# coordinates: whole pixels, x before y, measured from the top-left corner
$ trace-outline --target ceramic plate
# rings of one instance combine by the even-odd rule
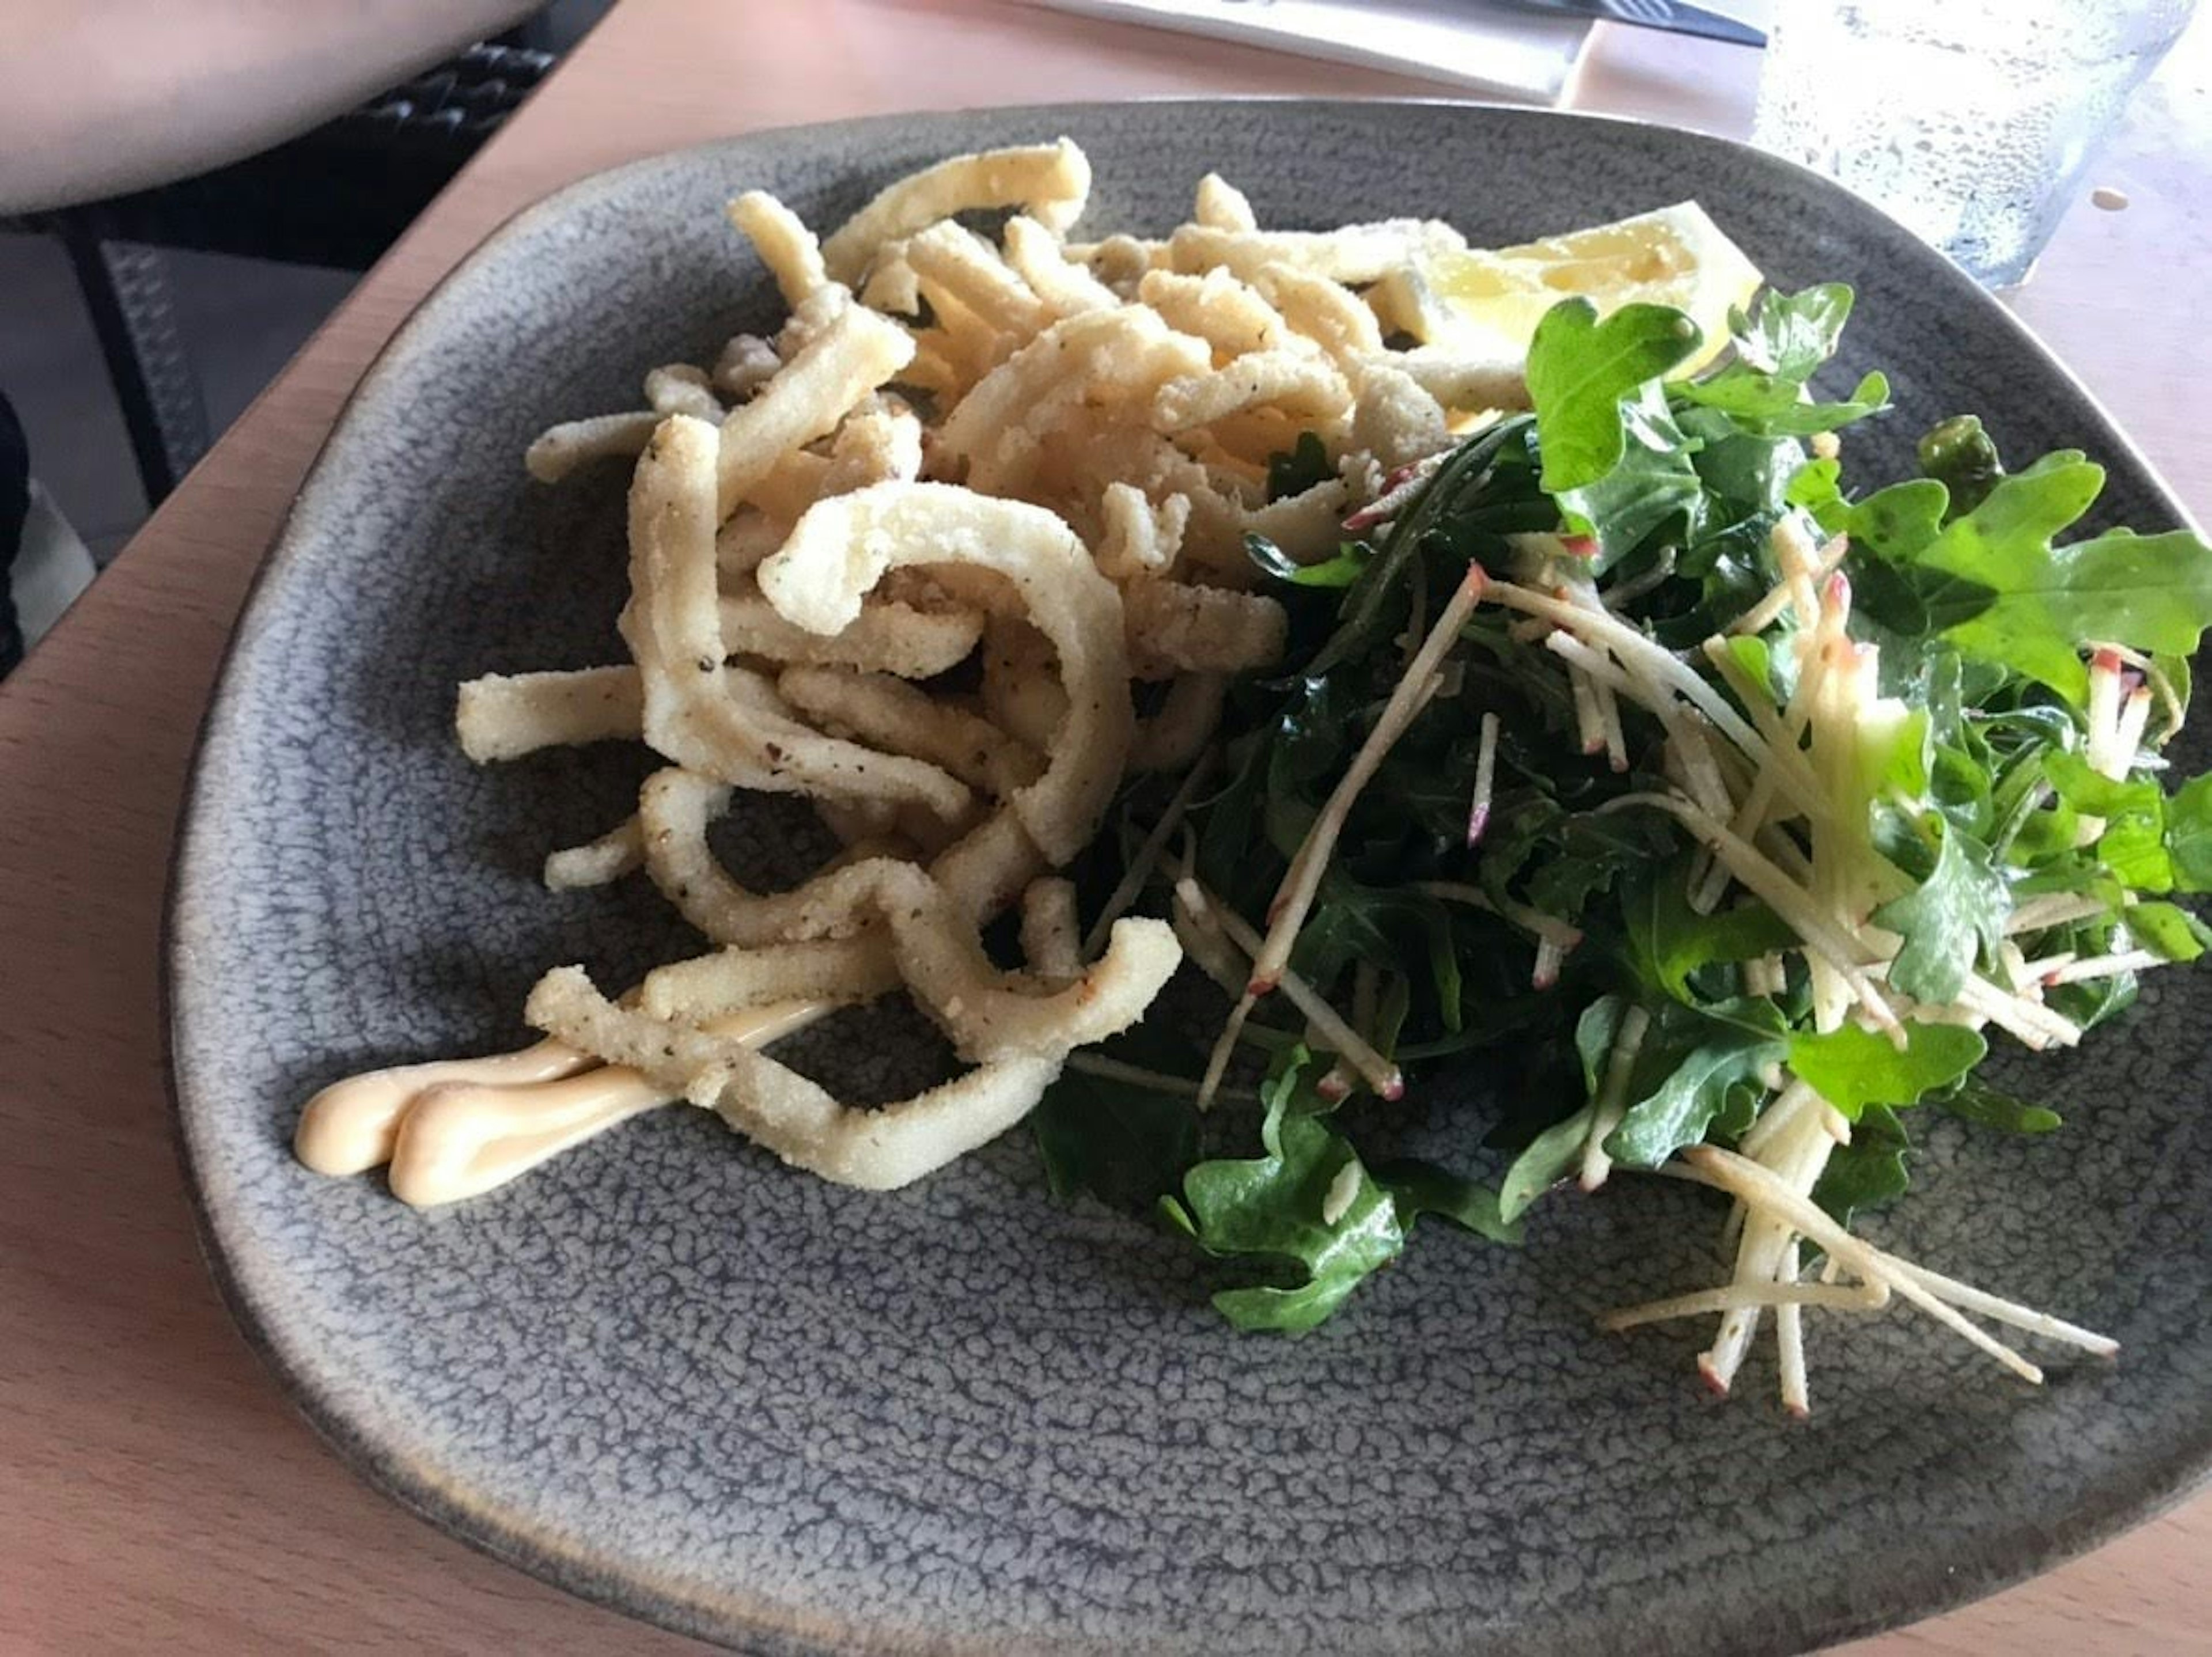
[[[1443,215],[1490,246],[1698,197],[1782,288],[1840,277],[1860,294],[1839,382],[1880,362],[1903,412],[1850,440],[1871,477],[1899,474],[1912,434],[1942,415],[1982,410],[2010,454],[2078,446],[2112,466],[2107,511],[2148,530],[2181,515],[2102,412],[1995,302],[1875,210],[1805,173],[1720,140],[1564,115],[1445,106],[1203,101],[902,118],[768,133],[643,162],[569,189],[502,229],[426,303],[364,383],[306,486],[242,622],[208,723],[176,876],[170,968],[176,1098],[211,1255],[238,1316],[322,1430],[359,1470],[441,1527],[579,1593],[750,1650],[1735,1653],[1798,1648],[1922,1615],[2052,1563],[2176,1496],[2212,1450],[2212,1116],[2204,1110],[2212,978],[2156,977],[2127,1023],[2028,1081],[2073,1120],[2041,1142],[1931,1131],[1914,1194],[1867,1228],[1877,1240],[2117,1334],[2118,1363],[2057,1359],[2049,1387],[2027,1389],[1918,1317],[1813,1321],[1816,1415],[1792,1423],[1759,1383],[1717,1405],[1691,1375],[1698,1332],[1601,1334],[1595,1310],[1707,1280],[1696,1194],[1648,1181],[1538,1209],[1521,1251],[1435,1235],[1309,1338],[1238,1338],[1210,1310],[1189,1253],[1115,1213],[1054,1202],[1023,1132],[902,1193],[861,1195],[787,1172],[697,1111],[657,1113],[478,1201],[417,1214],[372,1180],[313,1177],[287,1149],[301,1102],[321,1084],[368,1065],[518,1044],[520,1000],[542,968],[579,960],[614,984],[684,946],[664,907],[633,887],[554,896],[535,883],[540,858],[625,816],[642,759],[596,749],[473,769],[450,737],[453,685],[475,673],[615,660],[622,575],[620,469],[550,490],[527,483],[518,456],[548,422],[632,404],[643,366],[708,355],[733,328],[773,322],[772,294],[719,212],[737,189],[762,185],[827,226],[896,173],[954,151],[1072,133],[1097,167],[1096,226],[1164,229],[1209,167],[1245,186],[1268,225],[1322,226],[1388,212]],[[886,1089],[938,1061],[908,1035],[850,1029],[813,1044],[811,1062]],[[739,871],[792,878],[818,853],[797,817],[769,812],[738,829]]]

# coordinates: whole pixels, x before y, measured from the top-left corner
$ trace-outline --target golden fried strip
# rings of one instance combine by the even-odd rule
[[[1246,195],[1218,173],[1209,172],[1199,181],[1194,195],[1193,218],[1196,223],[1211,228],[1234,233],[1255,232],[1259,227],[1253,209]]]
[[[1118,309],[1121,299],[1084,266],[1070,259],[1059,239],[1036,220],[1018,215],[1008,221],[1002,234],[1006,258],[1054,319],[1091,311]]]
[[[1205,339],[1212,347],[1218,361],[1225,362],[1249,354],[1282,349],[1292,343],[1285,319],[1255,288],[1224,270],[1213,270],[1199,276],[1158,270],[1145,273],[1137,285],[1137,298],[1176,331]]]
[[[1002,798],[1034,781],[1043,766],[1037,753],[987,719],[885,673],[857,672],[841,668],[802,666],[787,670],[777,680],[777,689],[793,707],[826,731],[938,765],[975,789]]]
[[[1279,659],[1287,638],[1287,617],[1279,602],[1262,596],[1167,580],[1132,582],[1122,592],[1133,671],[1137,678],[1160,679],[1187,672],[1235,673],[1271,665]]]
[[[1009,488],[1022,477],[1036,458],[1041,434],[1085,404],[1151,395],[1172,379],[1210,373],[1212,354],[1203,341],[1175,332],[1148,310],[1122,309],[1083,313],[1054,324],[983,378],[955,407],[939,429],[939,450],[951,460],[965,463],[969,487],[986,491]]]
[[[730,413],[720,426],[716,521],[727,517],[785,455],[830,434],[861,400],[889,382],[911,359],[915,347],[905,330],[860,306],[848,305],[826,319],[752,398]]]
[[[704,423],[678,416],[665,422],[639,466],[630,500],[631,596],[620,622],[639,667],[643,689],[643,734],[655,750],[690,769],[738,786],[912,801],[947,819],[957,818],[973,798],[965,786],[937,768],[823,737],[750,695],[744,677],[726,665],[716,582],[715,431]],[[785,385],[781,376],[732,420],[769,406]]]
[[[1102,526],[1095,550],[1095,559],[1101,571],[1120,584],[1141,576],[1164,576],[1173,566],[1189,519],[1191,503],[1187,495],[1171,495],[1156,504],[1133,484],[1117,481],[1107,483],[1098,500]]]
[[[634,456],[643,451],[662,416],[650,410],[596,416],[558,424],[541,434],[525,452],[525,465],[532,477],[541,483],[557,483],[578,466],[594,459],[612,456]]]
[[[948,299],[996,331],[1026,337],[1040,331],[1048,320],[1046,308],[1022,276],[986,241],[955,222],[946,219],[915,234],[902,244],[902,257],[915,273],[922,293],[940,312]]]
[[[1091,170],[1081,149],[1064,137],[1054,144],[1004,149],[953,157],[902,179],[880,192],[823,243],[823,256],[830,276],[849,285],[860,280],[883,246],[964,210],[1006,207],[1020,207],[1049,230],[1062,234],[1075,222],[1088,197]]]
[[[1270,264],[1283,264],[1347,284],[1372,282],[1399,266],[1425,262],[1438,253],[1464,250],[1464,237],[1442,222],[1401,219],[1347,226],[1324,232],[1237,232],[1191,223],[1178,228],[1168,240],[1173,269],[1193,273],[1218,267],[1250,280]]]
[[[1324,359],[1294,350],[1265,350],[1238,357],[1220,371],[1179,378],[1163,385],[1154,398],[1151,415],[1153,429],[1166,434],[1184,432],[1261,405],[1307,422],[1340,420],[1352,401],[1352,391],[1343,374]]]
[[[651,1017],[696,1023],[731,1012],[783,999],[805,999],[842,1005],[861,1003],[896,990],[902,982],[886,938],[877,932],[848,939],[806,941],[744,949],[730,948],[659,968],[648,974],[639,990],[638,1006]]]
[[[637,669],[629,666],[606,666],[570,671],[484,676],[463,683],[457,695],[455,727],[462,750],[471,761],[480,764],[513,759],[546,747],[639,738],[642,733],[643,699]]]
[[[1079,977],[1083,970],[1076,889],[1073,882],[1056,877],[1033,881],[1024,891],[1020,915],[1020,943],[1029,973],[1048,983],[1064,983]]]
[[[798,307],[830,283],[822,252],[814,235],[784,203],[766,191],[750,191],[738,196],[725,209],[732,223],[750,240],[788,307]]]
[[[817,1084],[749,1047],[619,1008],[598,992],[580,968],[563,968],[547,974],[532,992],[525,1015],[537,1029],[561,1032],[563,1040],[638,1071],[674,1096],[691,1097],[716,1109],[730,1125],[787,1162],[838,1183],[879,1191],[902,1187],[998,1135],[1025,1115],[1060,1071],[1060,1059],[1021,1059],[979,1066],[953,1081],[891,1106],[870,1111],[846,1108]]]
[[[635,815],[590,842],[554,852],[546,857],[541,878],[549,890],[580,889],[607,884],[643,866],[644,859],[642,835]]]
[[[1056,863],[1069,860],[1086,845],[1118,782],[1133,731],[1121,597],[1065,522],[1042,508],[937,483],[886,483],[819,503],[799,521],[785,547],[759,568],[760,589],[785,616],[826,634],[848,624],[866,594],[889,569],[907,564],[966,564],[995,571],[1013,582],[1032,624],[1052,642],[1071,707],[1042,776],[1012,796],[1011,805],[1038,846]]]
[[[762,658],[780,664],[834,665],[877,671],[906,678],[925,678],[945,671],[967,658],[982,634],[983,617],[977,610],[956,606],[925,610],[890,598],[872,598],[851,625],[836,635],[823,636],[799,627],[781,616],[750,582],[725,590],[719,602],[723,641],[731,654]]]

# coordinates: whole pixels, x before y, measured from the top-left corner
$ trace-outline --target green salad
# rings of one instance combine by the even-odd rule
[[[1912,1302],[2033,1380],[2037,1370],[1986,1323],[2109,1351],[2101,1338],[1868,1246],[1849,1228],[1907,1190],[1915,1121],[1943,1112],[1988,1132],[2044,1134],[2060,1119],[1979,1077],[1992,1043],[2069,1047],[2130,1005],[2141,972],[2198,956],[2209,933],[2177,897],[2212,889],[2212,778],[2169,779],[2162,756],[2186,713],[2191,654],[2212,616],[2212,550],[2190,532],[2085,531],[2105,474],[2077,452],[2008,462],[1972,416],[1945,420],[1919,442],[1917,476],[1868,481],[1845,466],[1849,428],[1899,416],[1878,373],[1831,401],[1810,384],[1835,353],[1853,296],[1834,284],[1765,297],[1722,367],[1677,380],[1702,340],[1680,311],[1565,300],[1544,316],[1528,355],[1531,413],[1498,419],[1390,483],[1326,561],[1300,565],[1256,537],[1249,551],[1292,619],[1285,667],[1235,684],[1216,743],[1188,775],[1133,782],[1084,871],[1095,901],[1166,914],[1220,995],[1078,1058],[1033,1119],[1054,1187],[1147,1212],[1214,1261],[1219,1310],[1240,1328],[1298,1332],[1332,1316],[1431,1218],[1515,1246],[1528,1211],[1632,1171],[1691,1178],[1729,1194],[1723,1278],[1608,1320],[1717,1317],[1700,1369],[1724,1391],[1770,1315],[1788,1405],[1808,1406],[1802,1310]],[[1451,1156],[1401,1156],[1408,1095],[1456,1101]],[[1277,497],[1329,475],[1310,439],[1270,467]]]

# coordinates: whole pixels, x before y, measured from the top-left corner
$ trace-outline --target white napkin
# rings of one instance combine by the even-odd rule
[[[1591,26],[1584,20],[1519,14],[1473,5],[1468,0],[1031,0],[1053,9],[1221,38],[1329,60],[1374,67],[1475,88],[1491,94],[1552,104],[1560,97],[1578,59]]]

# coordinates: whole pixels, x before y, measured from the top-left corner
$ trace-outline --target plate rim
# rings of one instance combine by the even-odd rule
[[[192,887],[214,831],[203,810],[209,748],[239,722],[242,659],[269,607],[273,588],[305,550],[307,524],[319,493],[334,489],[332,460],[386,381],[428,342],[437,305],[501,245],[679,159],[740,153],[756,143],[940,129],[951,140],[975,119],[1037,125],[1139,106],[1203,110],[1254,104],[1291,112],[1381,106],[1476,112],[1532,125],[1619,128],[1715,148],[1789,178],[1797,188],[1841,197],[1906,238],[1912,234],[1878,204],[1814,170],[1735,138],[1632,116],[1465,98],[1165,96],[899,112],[755,129],[657,151],[586,174],[522,205],[497,222],[422,293],[365,367],[316,450],[246,588],[225,642],[193,742],[171,840],[160,934],[160,1035],[172,1133],[199,1251],[231,1320],[295,1411],[351,1474],[443,1534],[555,1588],[609,1611],[710,1643],[789,1657],[862,1647],[982,1654],[999,1643],[933,1638],[909,1629],[815,1622],[799,1608],[676,1580],[638,1560],[616,1572],[581,1546],[536,1532],[510,1504],[472,1494],[416,1459],[403,1442],[370,1431],[294,1363],[278,1333],[283,1317],[258,1301],[233,1259],[202,1162],[183,1051]],[[2041,1575],[2175,1509],[2212,1486],[2212,1408],[2206,1409],[2198,1445],[2170,1460],[2145,1456],[2118,1494],[2080,1502],[2051,1523],[2021,1525],[2001,1549],[1977,1539],[1943,1579],[1905,1605],[1849,1611],[1814,1627],[1785,1612],[1787,1647],[1772,1619],[1741,1618],[1708,1649],[1723,1653],[1822,1648],[1929,1620]],[[2191,513],[2094,391],[2008,306],[1977,287],[2018,349],[2069,386],[2100,426],[2101,458],[2123,457],[2142,474],[2175,525],[2203,535]],[[1071,1650],[1092,1644],[1085,1636],[1053,1636]],[[1149,1648],[1116,1641],[1116,1652]]]

